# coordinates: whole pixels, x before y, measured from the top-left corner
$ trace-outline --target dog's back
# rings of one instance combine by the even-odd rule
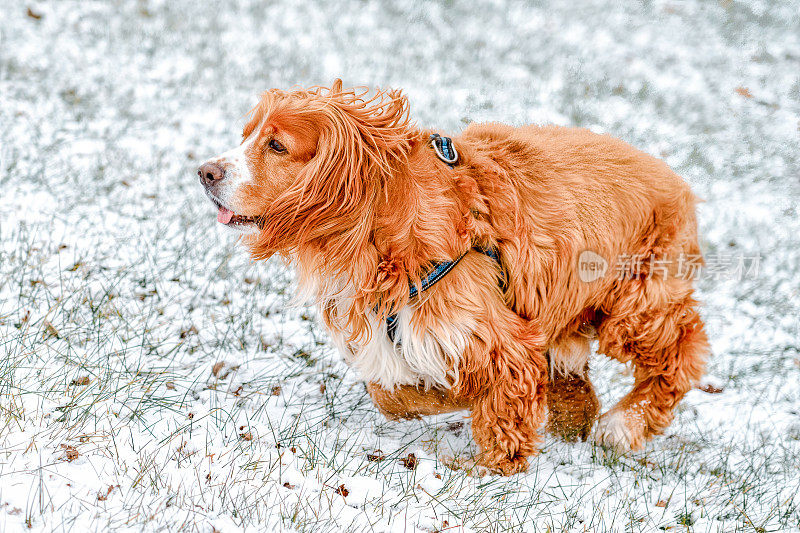
[[[674,276],[682,257],[699,257],[695,212],[696,199],[686,182],[661,161],[609,135],[599,135],[585,129],[550,126],[527,126],[516,128],[501,124],[473,124],[464,131],[462,139],[477,150],[471,157],[491,159],[502,172],[479,174],[476,179],[484,180],[483,189],[495,191],[487,195],[495,216],[493,223],[509,257],[510,268],[520,270],[511,276],[525,295],[517,302],[521,313],[537,318],[549,327],[542,328],[551,336],[557,334],[587,307],[601,305],[626,273],[620,261],[638,261],[639,272],[652,259]],[[580,276],[580,260],[588,251],[605,260],[606,275],[590,282]],[[513,198],[519,207],[510,206],[507,198]],[[541,287],[542,280],[547,280],[547,287]]]

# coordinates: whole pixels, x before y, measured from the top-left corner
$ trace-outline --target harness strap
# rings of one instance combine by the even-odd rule
[[[472,250],[477,251],[491,258],[499,265],[502,275],[499,283],[501,289],[504,293],[508,287],[508,279],[506,270],[503,266],[498,249],[493,247],[475,246],[452,261],[438,262],[420,283],[419,287],[413,285],[409,291],[409,296],[413,298],[430,288],[447,274]],[[450,168],[454,168],[459,159],[459,155],[453,144],[452,139],[436,133],[431,135],[430,142],[438,158],[447,164]],[[386,323],[387,335],[393,343],[398,344],[396,337],[397,323],[398,319],[397,315],[386,316]]]
[[[506,271],[502,264],[499,252],[495,247],[488,247],[476,246],[463,254],[453,261],[449,261],[436,263],[434,267],[422,281],[419,286],[412,286],[409,291],[409,296],[412,298],[423,292],[431,287],[440,280],[448,273],[466,256],[468,252],[473,250],[481,253],[491,258],[499,265],[502,275],[499,284],[502,291],[505,292],[508,284]],[[387,335],[392,343],[399,344],[396,338],[397,322],[398,318],[397,315],[391,315],[386,317],[386,325]]]
[[[454,169],[454,165],[458,162],[459,156],[452,142],[452,139],[448,137],[444,137],[437,133],[431,135],[430,140],[432,146],[437,156],[450,167]]]

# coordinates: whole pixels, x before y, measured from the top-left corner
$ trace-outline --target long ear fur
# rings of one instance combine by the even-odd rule
[[[405,162],[417,132],[409,125],[408,100],[398,90],[380,91],[371,98],[366,98],[367,91],[341,90],[341,80],[336,80],[331,89],[315,88],[308,93],[308,99],[291,112],[320,128],[316,154],[302,170],[291,187],[279,196],[264,215],[262,231],[249,242],[252,254],[257,259],[265,258],[277,251],[323,254],[324,259],[322,267],[330,273],[340,274],[363,252],[372,231],[375,206],[388,175]]]

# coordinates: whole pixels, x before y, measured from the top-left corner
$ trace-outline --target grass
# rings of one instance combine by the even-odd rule
[[[60,531],[399,531],[792,531],[800,528],[800,294],[797,289],[800,242],[797,134],[798,99],[796,6],[789,2],[689,2],[621,5],[561,2],[546,5],[434,2],[422,5],[379,1],[331,3],[238,1],[225,6],[171,2],[45,3],[28,7],[6,2],[0,34],[0,324],[0,530]],[[328,83],[338,75],[348,83],[404,87],[420,122],[453,133],[469,120],[571,124],[609,132],[667,160],[707,202],[700,206],[700,228],[707,253],[761,254],[760,275],[739,281],[702,279],[698,286],[715,353],[709,367],[724,392],[710,395],[695,390],[681,403],[673,426],[641,452],[617,456],[586,443],[566,444],[548,438],[525,476],[476,478],[447,466],[475,452],[468,421],[458,414],[390,423],[377,414],[357,377],[335,353],[313,309],[290,308],[293,274],[278,260],[253,265],[227,234],[218,231],[193,175],[199,161],[237,142],[241,117],[265,88]],[[631,385],[627,370],[598,357],[591,372],[605,407]]]

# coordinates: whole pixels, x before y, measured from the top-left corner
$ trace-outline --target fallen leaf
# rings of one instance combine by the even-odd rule
[[[56,338],[60,338],[60,335],[58,331],[52,324],[50,321],[45,320],[43,323],[45,330],[46,334],[52,337]]]
[[[184,339],[187,337],[198,333],[198,328],[197,330],[196,326],[192,325],[192,326],[188,328],[181,331],[179,335],[180,339]]]
[[[399,460],[404,467],[410,470],[414,470],[416,468],[418,461],[414,453],[409,453],[407,457],[400,458]]]
[[[247,432],[240,434],[240,438],[245,441],[251,441],[253,440],[253,436],[251,432],[247,431],[249,432]]]
[[[77,459],[80,455],[78,451],[75,447],[69,445],[61,444],[61,447],[64,449],[66,458],[69,463]]]
[[[74,386],[85,386],[89,384],[91,379],[87,376],[80,376],[82,377],[75,378],[71,381],[71,385]]]
[[[43,16],[41,14],[34,11],[29,7],[27,9],[27,16],[36,20],[40,20]]]
[[[165,386],[167,390],[176,390],[176,388],[173,382],[169,381],[165,383]]]
[[[751,98],[754,96],[753,95],[748,88],[740,86],[735,89],[735,92],[740,95],[746,98]]]
[[[379,462],[385,460],[386,456],[380,449],[376,449],[372,454],[367,454],[367,460],[371,462]]]
[[[225,362],[224,361],[220,361],[216,363],[215,363],[212,368],[212,373],[215,377],[219,377],[222,370],[225,366]]]
[[[106,501],[111,493],[114,489],[119,487],[119,485],[110,485],[105,492],[103,491],[99,491],[97,496],[97,500],[100,501]]]
[[[297,486],[293,485],[292,485],[288,482],[286,482],[282,485],[286,488],[291,489],[293,489]]]
[[[340,486],[335,489],[335,493],[340,495],[346,498],[349,494],[349,490],[346,488],[344,484],[341,484]]]
[[[718,388],[712,385],[707,383],[702,385],[698,387],[698,389],[704,392],[711,394],[717,394],[722,393],[724,389],[720,388]]]
[[[281,394],[282,388],[280,385],[275,385],[277,386],[273,386],[272,389],[271,394],[274,396],[278,396]]]
[[[659,500],[655,505],[656,507],[665,508],[667,507],[667,502],[664,500]]]

